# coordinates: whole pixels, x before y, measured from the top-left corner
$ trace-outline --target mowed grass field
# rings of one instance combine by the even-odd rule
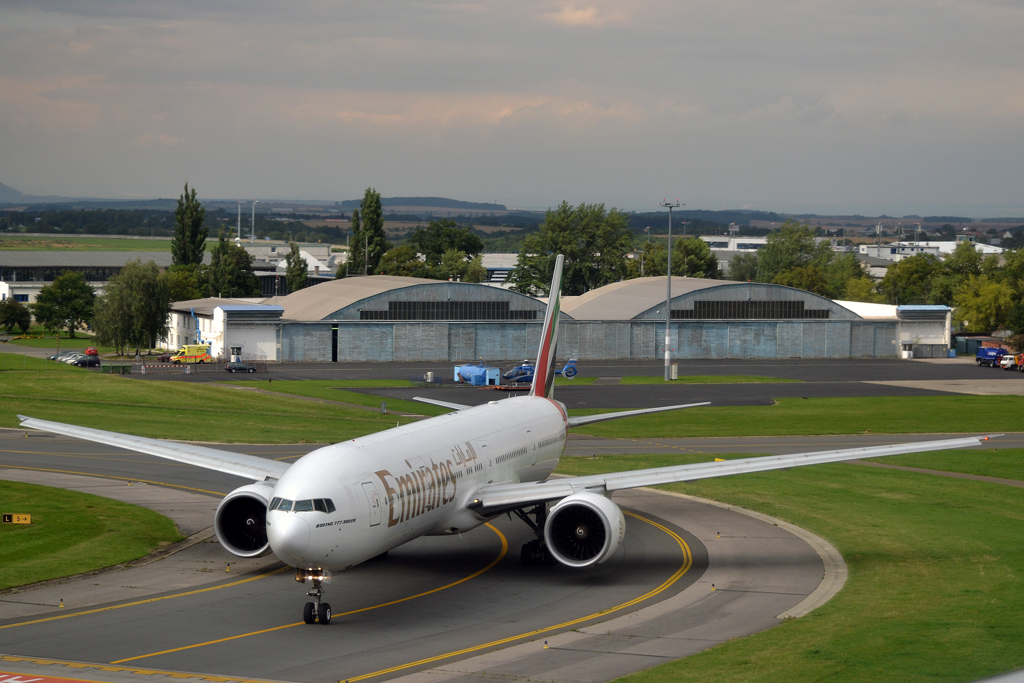
[[[971,433],[1019,431],[1024,427],[1024,396],[933,396],[779,399],[772,406],[710,406],[624,419],[580,427],[575,432],[612,438],[650,438],[736,436],[811,435],[870,433]],[[604,410],[570,410],[571,415],[594,414]]]
[[[1024,665],[1024,488],[846,464],[835,464],[671,485],[666,489],[735,504],[792,522],[830,541],[842,554],[850,569],[848,582],[837,596],[813,613],[752,636],[732,641],[691,657],[661,665],[620,680],[625,683],[713,682],[874,681],[900,683],[932,681],[971,681]],[[583,474],[676,464],[691,458],[654,455],[563,459],[558,471],[568,474]],[[1016,470],[983,465],[996,459],[984,452],[966,450],[906,457],[930,458],[933,469],[963,469],[965,459],[974,459],[977,473],[1024,478],[1020,468],[1021,451],[1003,452],[998,459],[1016,460]]]
[[[171,250],[171,239],[132,239],[121,237],[83,237],[58,235],[48,236],[29,236],[14,234],[0,235],[0,249],[5,250],[39,251],[48,250],[91,251],[146,251],[159,252]],[[208,249],[217,240],[207,240]]]
[[[151,510],[93,495],[34,485],[0,480],[0,498],[4,512],[32,514],[32,524],[0,524],[0,590],[12,587],[85,572],[130,561],[146,555],[156,548],[178,541],[181,537],[171,520]]]
[[[0,427],[18,427],[17,414],[143,436],[198,441],[260,443],[336,442],[382,430],[411,419],[360,407],[305,400],[300,397],[265,393],[232,386],[166,381],[144,381],[61,365],[45,360],[0,353]],[[365,395],[338,391],[364,399]],[[344,396],[332,400],[344,401]]]
[[[627,678],[630,683],[659,683],[670,681],[968,681],[1024,665],[1024,524],[1024,488],[850,464],[836,464],[673,485],[666,488],[758,510],[802,526],[831,541],[842,553],[850,568],[850,578],[840,594],[813,614]],[[379,413],[380,398],[350,391],[366,384],[345,382],[233,382],[214,384],[131,380],[0,353],[0,426],[16,426],[15,413],[149,436],[214,441],[290,443],[302,441],[331,442],[376,431],[410,419]],[[952,396],[890,399],[824,399],[783,401],[774,406],[705,408],[612,422],[616,436],[637,437],[672,436],[854,433],[859,432],[989,432],[1020,429],[1021,402],[1013,397]],[[1024,451],[969,449],[883,458],[880,462],[1024,480]],[[713,456],[698,454],[565,458],[558,469],[565,474],[583,474],[711,460]],[[388,401],[389,410],[431,415],[445,410],[420,403]],[[150,538],[148,548],[164,542]]]

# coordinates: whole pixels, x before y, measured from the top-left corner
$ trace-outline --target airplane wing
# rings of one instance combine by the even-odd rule
[[[413,397],[414,401],[422,402],[452,409],[457,411],[467,409],[472,406],[422,397]]]
[[[678,482],[689,482],[710,478],[875,457],[979,446],[984,442],[999,435],[990,435],[849,449],[717,461],[577,477],[560,478],[543,482],[481,486],[474,492],[469,507],[485,515],[563,498],[574,493],[590,490],[611,492],[618,490]]]
[[[697,403],[624,411],[583,416],[569,416],[567,426],[570,428],[593,423],[640,415],[659,412],[710,405],[710,402]]]
[[[279,478],[288,469],[289,464],[260,457],[201,446],[134,436],[49,421],[18,415],[21,425],[25,427],[105,444],[230,474],[257,481]]]

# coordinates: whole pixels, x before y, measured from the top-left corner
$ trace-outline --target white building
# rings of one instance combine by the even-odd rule
[[[283,310],[282,306],[258,304],[261,299],[235,299],[209,298],[173,303],[168,321],[168,335],[160,343],[161,348],[175,350],[186,344],[208,343],[211,347],[210,354],[216,358],[225,359],[234,352],[244,360],[278,360],[278,333]]]
[[[896,338],[900,346],[901,354],[903,358],[946,357],[951,341],[951,315],[953,309],[942,305],[907,305],[901,306],[851,301],[834,301],[866,320],[885,321],[894,321],[898,324]]]
[[[912,243],[897,242],[883,245],[875,245],[863,244],[858,247],[861,255],[897,262],[905,258],[922,254],[931,254],[938,257],[941,252],[939,246],[933,246],[928,243]]]

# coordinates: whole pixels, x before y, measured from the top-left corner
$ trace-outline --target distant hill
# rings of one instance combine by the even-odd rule
[[[0,184],[0,201],[7,202],[16,202],[24,200],[27,196],[22,193],[1,183]]]
[[[502,204],[469,202],[437,197],[392,197],[380,199],[383,208],[407,207],[420,209],[427,208],[450,210],[493,211],[507,211],[506,206]],[[342,210],[351,210],[359,208],[361,200],[346,200],[340,203]]]

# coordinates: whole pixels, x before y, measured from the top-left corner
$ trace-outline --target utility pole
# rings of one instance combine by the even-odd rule
[[[241,224],[240,220],[241,212],[241,201],[238,202],[237,220],[236,243],[241,243]]]
[[[364,264],[364,275],[368,275],[368,231],[364,236],[364,252],[363,256]]]
[[[666,321],[664,353],[664,381],[670,381],[670,354],[671,298],[671,256],[672,252],[671,239],[671,229],[672,209],[682,206],[677,199],[674,203],[663,200],[659,205],[669,209],[668,234],[667,271]]]
[[[255,210],[256,206],[259,202],[258,200],[254,200],[252,204],[252,214],[251,237],[251,243],[255,243]]]

